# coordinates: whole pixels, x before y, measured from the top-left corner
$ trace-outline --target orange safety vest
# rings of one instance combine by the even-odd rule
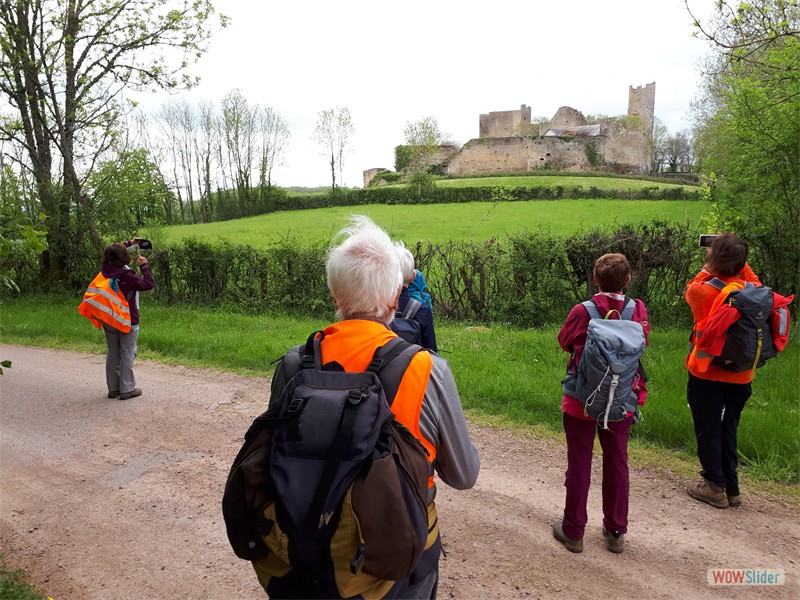
[[[90,319],[93,325],[100,329],[104,323],[124,333],[131,332],[131,317],[128,301],[122,293],[117,284],[112,285],[112,279],[104,276],[101,271],[89,285],[84,295],[83,302],[79,305],[78,310],[82,315]]]
[[[335,323],[324,330],[325,336],[320,345],[323,364],[333,361],[339,363],[346,372],[366,371],[372,359],[375,350],[397,336],[396,334],[381,324],[374,321],[359,319],[354,319]],[[391,409],[397,420],[409,430],[423,445],[429,453],[428,460],[430,465],[428,486],[433,487],[433,464],[436,457],[436,447],[422,435],[419,422],[421,409],[432,366],[432,360],[429,352],[423,351],[416,354],[403,376]]]

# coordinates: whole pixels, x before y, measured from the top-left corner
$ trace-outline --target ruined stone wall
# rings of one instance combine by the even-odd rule
[[[555,129],[568,129],[574,127],[586,125],[587,121],[583,114],[579,111],[570,107],[561,106],[550,121],[541,124],[541,131],[543,132],[550,128]]]
[[[541,168],[548,164],[550,169],[581,171],[590,167],[583,144],[563,141],[557,138],[512,137],[508,138],[491,138],[471,141],[456,155],[450,159],[447,170],[448,174],[459,175],[474,174],[527,172]]]
[[[447,168],[447,174],[456,175],[527,172],[545,168],[555,171],[596,171],[605,169],[599,160],[603,160],[607,166],[613,165],[613,171],[621,173],[645,173],[649,171],[648,151],[649,145],[647,135],[641,132],[624,132],[619,135],[608,137],[588,137],[578,136],[568,140],[552,137],[543,138],[533,137],[490,138],[469,141],[461,151],[450,159]],[[588,145],[593,145],[598,157],[598,161],[594,166],[589,162]]]
[[[607,165],[617,165],[622,168],[617,172],[637,174],[645,174],[650,171],[651,163],[651,151],[648,133],[638,131],[621,129],[612,135],[595,138],[597,151],[601,154]]]
[[[510,137],[524,135],[530,133],[531,116],[531,108],[523,104],[519,110],[507,111],[498,111],[485,114],[479,115],[479,137],[484,138],[491,138]]]
[[[455,146],[451,145],[440,145],[429,154],[425,154],[423,158],[419,160],[412,161],[408,170],[415,171],[423,170],[432,165],[437,165],[448,162],[451,157],[457,153],[459,149]]]
[[[363,171],[363,187],[367,188],[369,184],[378,172],[385,170],[384,168],[374,168]]]

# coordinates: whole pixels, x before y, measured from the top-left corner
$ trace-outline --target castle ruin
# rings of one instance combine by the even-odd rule
[[[539,169],[572,172],[596,171],[623,174],[645,174],[650,172],[652,160],[651,138],[654,121],[655,86],[655,82],[638,87],[629,86],[627,117],[620,118],[602,118],[589,122],[580,111],[566,106],[560,107],[551,120],[538,123],[531,123],[531,108],[524,104],[517,110],[491,112],[479,115],[479,137],[468,142],[459,150],[437,153],[436,161],[431,161],[440,172],[459,176],[532,172]],[[375,173],[372,169],[368,178],[365,170],[364,185],[368,185]]]

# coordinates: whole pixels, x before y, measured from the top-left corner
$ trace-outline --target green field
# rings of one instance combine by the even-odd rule
[[[583,199],[564,199],[551,201],[486,202],[474,202],[458,204],[384,205],[371,205],[340,207],[273,213],[243,219],[205,224],[184,225],[137,232],[152,238],[159,246],[191,237],[212,241],[223,239],[234,245],[248,245],[258,248],[264,248],[281,239],[300,240],[304,243],[330,240],[346,222],[349,215],[356,213],[365,214],[387,230],[392,237],[411,245],[420,240],[438,242],[469,239],[478,240],[503,237],[540,228],[552,233],[566,235],[597,226],[611,226],[616,224],[650,222],[656,219],[695,224],[708,207],[704,201],[670,201]],[[594,183],[615,180],[576,178]]]

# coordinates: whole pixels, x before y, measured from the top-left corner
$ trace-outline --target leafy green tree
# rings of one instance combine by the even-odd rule
[[[0,163],[0,297],[5,292],[19,292],[17,281],[20,271],[34,267],[36,259],[47,247],[46,236],[46,228],[43,223],[45,214],[33,215],[24,208],[25,198],[28,194],[25,183],[13,170],[10,165]]]
[[[0,134],[26,149],[38,196],[47,218],[49,250],[45,257],[45,277],[51,280],[64,280],[67,275],[67,261],[74,239],[82,235],[73,218],[73,207],[80,206],[85,227],[95,247],[102,245],[90,200],[84,193],[83,185],[92,165],[112,147],[125,106],[121,96],[125,89],[186,88],[196,83],[184,73],[189,61],[199,58],[207,47],[213,10],[210,0],[5,0],[0,5],[0,89],[16,113],[14,118],[0,121]]]
[[[167,224],[167,214],[172,213],[176,200],[174,195],[169,189],[158,167],[151,159],[145,149],[122,153],[116,160],[103,162],[87,183],[87,188],[90,192],[97,223],[106,236],[108,241],[127,239],[144,226],[150,224]]]
[[[405,168],[414,171],[424,171],[430,158],[435,154],[441,144],[445,144],[445,135],[441,132],[437,119],[428,116],[416,122],[407,122],[404,131],[405,146],[404,151],[404,162],[408,162]]]
[[[721,183],[716,191],[723,217],[722,226],[740,232],[753,243],[754,255],[768,283],[780,291],[795,293],[800,287],[800,7],[796,0],[760,0],[748,3],[734,3],[720,0],[714,20],[707,23],[696,22],[697,32],[710,43],[713,54],[707,63],[703,96],[697,106],[697,144],[706,171],[717,174]]]

